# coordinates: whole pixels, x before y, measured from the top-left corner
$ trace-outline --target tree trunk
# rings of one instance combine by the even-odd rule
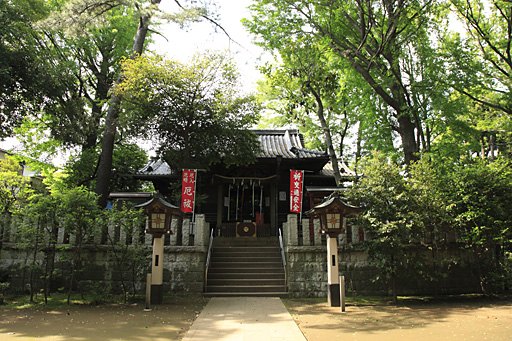
[[[355,162],[354,171],[356,175],[356,182],[357,180],[358,168],[359,160],[361,159],[362,143],[362,125],[360,120],[358,123],[358,127],[356,145]]]
[[[96,184],[96,193],[98,196],[98,204],[103,208],[106,206],[109,193],[109,188],[112,172],[113,153],[119,113],[122,96],[114,93],[110,101],[105,122],[105,126],[102,147],[98,169],[98,176]],[[145,40],[148,30],[151,15],[147,14],[140,18],[139,25],[134,40],[131,58],[134,58],[142,54]],[[121,72],[115,83],[116,85],[122,83],[124,76]],[[161,0],[151,0],[151,6],[158,6]]]
[[[39,250],[39,241],[40,233],[39,229],[41,228],[40,226],[40,222],[38,222],[36,226],[37,226],[36,233],[36,238],[34,247],[33,252],[32,264],[30,272],[30,303],[34,303],[34,290],[35,282],[34,278],[35,274],[33,273],[38,270],[36,270],[37,254]]]
[[[112,171],[113,154],[117,124],[119,110],[119,106],[121,102],[121,96],[117,95],[114,95],[111,100],[105,123],[105,127],[100,158],[98,169],[98,175],[96,185],[96,193],[98,196],[98,203],[101,208],[105,208],[107,203],[107,199],[110,191],[109,188]]]
[[[327,147],[329,157],[332,164],[333,170],[336,186],[338,186],[341,182],[341,176],[338,164],[338,160],[333,146],[330,130],[325,119],[324,114],[323,102],[322,101],[319,94],[315,91],[308,81],[308,87],[311,91],[315,98],[317,103],[317,115],[319,119],[321,127],[323,129]]]
[[[413,161],[418,160],[418,156],[416,154],[418,151],[418,147],[416,139],[414,129],[414,125],[408,113],[399,113],[398,121],[399,127],[399,134],[401,138],[402,146],[404,154],[404,160],[406,165],[408,165]]]
[[[397,305],[396,304],[398,303],[397,292],[396,276],[394,275],[392,275],[392,282],[393,300],[393,304]]]
[[[340,142],[339,146],[340,154],[340,159],[343,160],[344,160],[344,142],[346,135],[347,137],[347,133],[349,126],[348,115],[346,110],[344,110],[344,117],[346,120],[346,122],[343,128],[343,130],[340,134]]]

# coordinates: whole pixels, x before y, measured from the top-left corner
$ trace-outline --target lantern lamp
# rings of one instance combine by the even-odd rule
[[[150,298],[152,304],[160,304],[163,300],[163,270],[164,248],[164,235],[172,234],[171,228],[172,216],[183,217],[184,213],[177,207],[167,202],[157,193],[152,199],[145,203],[135,206],[135,208],[142,208],[148,217],[148,227],[145,232],[153,235],[153,245],[152,268]]]
[[[315,218],[320,218],[320,233],[327,235],[327,258],[328,298],[328,302],[331,307],[343,306],[341,302],[344,295],[340,290],[339,267],[337,243],[337,236],[345,231],[343,228],[343,220],[348,217],[354,217],[359,211],[359,207],[349,205],[343,202],[336,193],[332,193],[325,201],[306,212],[306,215]]]
[[[167,202],[159,195],[155,195],[152,199],[145,203],[135,206],[135,208],[143,208],[145,213],[148,215],[148,226],[145,233],[152,234],[155,238],[159,238],[164,235],[172,234],[171,227],[172,216],[182,217],[184,214],[179,208]]]
[[[354,206],[347,204],[341,200],[337,194],[332,194],[323,202],[307,212],[306,215],[316,218],[320,218],[320,233],[328,235],[331,237],[335,237],[340,234],[345,233],[343,219],[349,217],[354,217],[359,211],[359,207]]]

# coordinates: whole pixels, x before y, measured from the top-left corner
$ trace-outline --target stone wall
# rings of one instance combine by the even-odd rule
[[[184,219],[180,227],[177,220],[173,220],[172,225],[173,234],[166,237],[164,249],[164,294],[177,296],[200,295],[203,291],[204,274],[210,227],[206,221],[204,215],[196,215],[195,227],[190,229],[190,219]],[[112,248],[107,242],[101,243],[99,236],[90,244],[83,245],[81,255],[83,267],[80,276],[84,290],[93,290],[116,293],[121,291],[121,277]],[[14,238],[16,231],[12,231],[11,238],[0,246],[0,281],[9,281],[12,288],[16,288],[20,291],[28,288],[28,272],[22,269],[31,264],[32,255],[20,249]],[[69,262],[64,260],[70,258],[74,252],[73,236],[69,236],[69,243],[63,243],[64,239],[63,233],[59,233],[58,251],[55,257],[56,263],[56,274],[51,285],[52,289],[65,288],[68,284],[66,279],[69,272]],[[147,270],[136,279],[136,289],[138,293],[144,293],[146,285],[146,273],[151,271],[152,235],[145,234],[142,239],[136,238],[129,239],[122,233],[111,231],[116,237],[116,241],[141,248],[147,256]],[[44,264],[44,252],[39,252],[35,261],[39,264]],[[126,280],[130,275],[127,271],[123,275],[126,281],[131,285],[131,280]],[[42,283],[37,283],[38,287],[42,287]]]
[[[164,261],[164,293],[167,295],[185,296],[194,295],[201,295],[203,291],[205,270],[206,253],[206,249],[202,247],[170,247],[168,246],[163,249],[165,254]]]
[[[314,237],[310,238],[309,231],[310,222],[307,218],[302,221],[302,228],[298,224],[297,215],[289,214],[287,222],[283,224],[283,232],[287,265],[287,284],[290,297],[327,297],[327,248],[325,244],[325,238],[318,233],[320,229],[318,220],[314,220]],[[346,295],[391,295],[391,286],[384,281],[374,281],[379,271],[369,264],[366,253],[359,248],[366,235],[358,229],[351,228],[351,242],[347,243],[347,237],[344,233],[338,237],[338,254],[340,275],[345,276]],[[439,279],[439,283],[435,286],[431,283],[418,280],[397,283],[399,295],[432,295],[437,290],[438,294],[455,294],[475,292],[480,292],[478,280],[472,270],[470,254],[454,245],[443,254],[437,256],[458,260],[445,272],[447,276]]]
[[[190,228],[190,221],[186,218],[179,227],[177,221],[173,221],[173,234],[166,237],[164,249],[164,294],[184,296],[189,295],[199,295],[203,292],[205,264],[209,239],[210,226],[205,221],[204,215],[196,215],[196,223],[194,228]],[[302,227],[298,225],[297,215],[291,214],[283,225],[284,245],[287,263],[287,280],[288,290],[291,297],[327,297],[327,249],[325,245],[325,236],[320,236],[318,221],[314,221],[313,228],[315,233],[310,235],[309,231],[310,223],[308,219],[303,220]],[[350,236],[342,235],[338,238],[339,264],[340,274],[346,277],[346,295],[389,295],[390,291],[388,283],[374,281],[377,271],[368,262],[366,253],[360,250],[359,243],[366,235],[353,227]],[[102,290],[106,292],[120,292],[121,275],[112,252],[112,248],[98,238],[94,238],[94,243],[85,245],[82,250],[84,289]],[[478,292],[480,287],[471,266],[471,260],[468,253],[455,247],[444,254],[458,260],[447,272],[448,276],[437,285],[439,294]],[[13,233],[8,242],[4,242],[0,247],[0,281],[11,281],[12,288],[25,289],[28,282],[27,272],[23,270],[25,265],[30,265],[30,255],[17,247]],[[53,290],[67,286],[66,278],[69,271],[69,262],[60,261],[61,258],[69,258],[73,252],[72,235],[67,239],[61,231],[59,235],[59,251],[55,258],[57,273],[52,284]],[[136,281],[136,288],[139,293],[144,293],[146,282],[145,274],[151,269],[152,236],[141,234],[142,238],[130,238],[115,231],[108,231],[116,236],[116,241],[140,246],[147,251],[147,270]],[[398,283],[399,294],[432,294],[435,288],[432,284],[413,280],[405,283]],[[45,254],[39,252],[37,262],[42,263]],[[69,239],[67,244],[62,242]]]
[[[287,280],[289,293],[291,297],[326,297],[327,293],[327,246],[289,246],[287,249]],[[339,250],[339,263],[340,275],[345,276],[347,294],[354,293],[365,295],[387,295],[387,289],[378,284],[373,282],[376,272],[372,267],[368,265],[366,252],[354,250],[343,250]]]

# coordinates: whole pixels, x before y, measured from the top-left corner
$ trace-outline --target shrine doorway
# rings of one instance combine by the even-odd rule
[[[222,181],[218,187],[217,218],[217,227],[219,236],[228,237],[268,237],[277,235],[276,222],[276,212],[275,208],[276,188],[274,181],[276,177],[261,178],[239,177],[221,177]]]

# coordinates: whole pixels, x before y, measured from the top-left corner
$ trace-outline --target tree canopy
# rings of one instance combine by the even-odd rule
[[[14,128],[18,127],[26,116],[42,110],[64,91],[58,84],[53,74],[51,66],[46,62],[48,54],[40,45],[41,35],[32,28],[36,22],[48,15],[44,0],[29,1],[25,0],[1,1],[0,6],[0,30],[1,34],[0,45],[0,57],[2,61],[0,68],[0,138],[11,136]]]
[[[280,0],[282,1],[261,1],[251,6],[253,17],[245,22],[248,29],[258,37],[258,43],[269,50],[281,50],[286,47],[301,46],[303,42],[312,40],[318,44],[328,46],[337,57],[348,62],[374,92],[374,99],[382,104],[381,110],[385,113],[386,123],[399,136],[403,153],[403,158],[406,163],[416,159],[415,153],[428,148],[428,122],[422,110],[427,104],[429,91],[415,85],[424,75],[424,56],[432,52],[428,48],[430,41],[429,31],[435,24],[435,16],[439,11],[438,3],[430,0],[420,1],[369,0],[361,1],[332,1],[328,3],[304,0],[294,1]]]
[[[197,55],[187,63],[168,60],[155,56],[142,56],[124,63],[124,80],[117,88],[117,92],[122,94],[125,99],[124,109],[137,117],[140,123],[132,128],[157,141],[158,153],[172,167],[176,169],[196,167],[204,168],[222,160],[226,165],[243,164],[254,160],[257,150],[258,142],[256,136],[247,130],[259,120],[259,108],[253,96],[242,93],[238,79],[239,75],[232,61],[223,54],[211,52],[203,55]]]

